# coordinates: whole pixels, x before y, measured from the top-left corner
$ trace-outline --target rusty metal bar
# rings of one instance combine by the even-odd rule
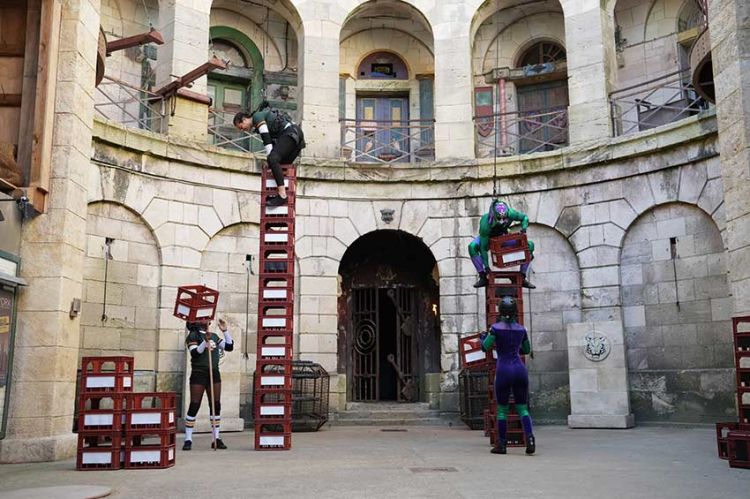
[[[434,120],[383,121],[341,120],[341,158],[354,162],[366,162],[388,164],[402,162],[418,162],[434,160]]]
[[[555,150],[568,145],[568,116],[567,107],[556,107],[554,108],[532,111],[500,113],[486,116],[474,117],[477,149],[477,157],[505,156]],[[507,137],[500,146],[495,136],[498,132]]]

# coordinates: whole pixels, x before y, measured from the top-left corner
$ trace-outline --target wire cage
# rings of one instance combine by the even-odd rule
[[[462,369],[459,374],[460,418],[471,430],[481,430],[484,426],[484,412],[488,407],[489,402],[488,369],[475,368],[473,369]]]
[[[292,361],[292,432],[310,432],[319,430],[329,419],[329,407],[330,377],[326,370],[319,364],[309,361]],[[258,373],[253,373],[253,387],[255,387],[255,378]]]

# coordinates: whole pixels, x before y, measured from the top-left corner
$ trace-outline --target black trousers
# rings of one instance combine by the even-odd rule
[[[284,186],[284,178],[282,173],[281,164],[290,164],[298,157],[304,145],[304,137],[301,128],[297,125],[291,125],[289,132],[285,133],[278,138],[267,158],[268,163],[270,167],[277,186]]]

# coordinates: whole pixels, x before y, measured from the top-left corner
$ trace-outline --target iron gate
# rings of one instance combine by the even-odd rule
[[[352,400],[359,402],[371,402],[380,400],[380,374],[382,369],[392,369],[396,371],[397,383],[397,400],[402,401],[415,401],[418,397],[418,377],[415,371],[416,335],[416,313],[414,287],[372,288],[354,288],[353,293],[352,329],[353,335],[351,358],[352,362]],[[382,295],[381,290],[386,290],[385,296],[391,301],[396,311],[396,351],[389,355],[389,361],[381,366],[380,338],[381,328],[380,310]]]

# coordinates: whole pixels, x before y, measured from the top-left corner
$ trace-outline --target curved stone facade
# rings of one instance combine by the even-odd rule
[[[256,278],[245,257],[257,252],[261,155],[241,151],[258,149],[232,139],[219,148],[221,125],[212,120],[255,105],[261,95],[301,120],[307,143],[298,172],[296,250],[295,350],[303,359],[317,361],[331,373],[331,408],[341,412],[351,397],[340,269],[345,254],[362,236],[395,230],[419,238],[436,262],[429,277],[439,290],[434,304],[425,299],[420,312],[439,332],[439,355],[431,355],[418,391],[420,400],[446,412],[458,409],[458,339],[484,326],[484,292],[472,287],[476,275],[466,251],[494,191],[530,217],[529,235],[537,244],[526,313],[536,354],[530,366],[533,412],[538,419],[560,421],[570,414],[567,330],[583,323],[623,324],[632,409],[639,420],[708,423],[735,414],[728,319],[750,311],[750,189],[748,181],[748,55],[737,48],[748,46],[746,1],[712,2],[699,26],[692,6],[676,0],[547,0],[540,2],[461,0],[306,1],[176,0],[72,0],[62,3],[29,1],[29,19],[43,18],[35,28],[59,26],[38,83],[24,76],[39,51],[31,36],[23,61],[16,55],[0,82],[19,91],[2,112],[9,116],[40,115],[2,136],[19,150],[19,163],[31,180],[23,189],[41,214],[12,225],[10,251],[22,260],[20,275],[30,286],[17,290],[17,323],[0,461],[52,460],[71,455],[76,440],[70,431],[79,359],[84,354],[132,353],[138,359],[140,386],[183,392],[185,365],[182,322],[171,316],[176,287],[199,281],[221,289],[221,308],[242,347],[225,360],[226,381],[239,388],[225,392],[228,417],[238,425],[248,413],[254,365]],[[708,20],[723,29],[710,32],[716,85],[716,107],[695,97],[684,74],[685,52]],[[215,37],[246,66],[200,78],[165,100],[152,92],[206,62]],[[112,40],[146,31],[151,25],[160,30],[166,44],[130,48],[109,56],[103,86],[93,87],[100,25]],[[388,58],[370,55],[396,53],[408,70],[408,79],[390,74]],[[520,55],[541,46],[536,62],[518,68]],[[378,139],[389,147],[385,154],[370,152]],[[112,271],[104,294],[102,266]],[[564,129],[564,140],[548,135],[554,127]],[[376,278],[387,282],[393,275],[385,268]]]

